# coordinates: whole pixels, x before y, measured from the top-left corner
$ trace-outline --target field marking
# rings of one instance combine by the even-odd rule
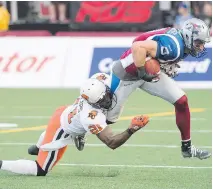
[[[173,111],[171,112],[164,112],[154,113],[146,114],[144,115],[148,115],[150,117],[160,117],[175,115],[175,112]],[[190,111],[192,113],[204,112],[205,110],[205,108],[191,108]],[[134,115],[132,116],[125,116],[120,118],[119,120],[129,120],[135,117],[136,116],[138,115]]]
[[[0,119],[48,119],[52,116],[0,116]]]
[[[1,130],[0,128],[0,133],[15,133],[27,131],[40,131],[45,129],[46,127],[46,125],[42,125],[44,126],[39,126],[24,128],[5,130]],[[179,130],[157,130],[146,129],[142,130],[138,131],[138,132],[153,133],[179,133]],[[211,134],[212,132],[212,130],[192,130],[191,133],[202,133]],[[125,130],[126,129],[116,129],[112,128],[114,132],[121,132]]]
[[[47,119],[51,117],[52,116],[45,116],[39,115],[33,116],[35,115],[23,116],[17,116],[13,115],[11,116],[0,116],[0,118],[9,119]],[[153,113],[145,114],[147,115],[151,117],[151,118],[153,117],[166,117],[166,120],[167,119],[175,119],[173,118],[167,117],[166,116],[176,115],[175,114],[175,112],[173,111],[169,112],[165,112]],[[194,111],[194,113],[203,112],[205,111],[205,108],[192,108],[189,110],[193,113]],[[129,120],[138,115],[134,115],[132,116],[124,116],[119,119],[120,120]],[[191,119],[200,120],[207,120],[204,118],[193,118]]]
[[[38,126],[23,128],[8,130],[1,130],[0,133],[14,133],[27,131],[31,131],[40,130],[46,128],[46,125],[41,125],[43,126]],[[148,115],[150,117],[162,117],[170,115],[174,115],[176,113],[174,112],[158,112],[160,113],[155,113],[145,114]],[[192,108],[190,109],[191,113],[196,112],[196,113],[199,112],[203,112],[206,110],[203,108]],[[130,120],[136,116],[136,115],[132,116],[124,116],[119,119],[119,121],[124,120]]]
[[[25,120],[32,119],[48,119],[52,116],[0,116],[0,119],[27,119]],[[168,116],[154,117],[155,116],[149,118],[151,119],[149,120],[158,121],[171,120],[175,120],[175,117]],[[208,119],[201,117],[191,117],[191,121],[205,121]],[[122,116],[120,120],[122,120],[123,117]],[[124,118],[125,120],[125,115]]]
[[[55,109],[59,106],[54,106],[48,105],[44,106],[40,105],[42,106],[30,105],[22,105],[18,106],[14,106],[11,108],[16,109]],[[151,107],[147,108],[142,107],[138,108],[140,107],[135,107],[132,105],[128,107],[126,105],[125,109],[132,110],[142,110],[146,111],[148,110],[161,111],[165,111],[166,109],[170,109],[169,108],[153,107],[149,108]],[[8,108],[8,106],[0,106],[0,110],[3,109]],[[209,108],[205,108],[207,109],[211,109],[211,107],[207,107]],[[135,105],[137,105],[136,103]]]
[[[156,165],[130,165],[114,164],[77,164],[63,163],[58,164],[61,166],[75,166],[92,167],[115,167],[132,168],[158,168],[175,169],[210,169],[213,168],[209,166],[204,167],[190,166],[172,166]]]
[[[28,131],[42,130],[46,128],[46,125],[41,125],[43,126],[37,126],[24,128],[20,128],[7,130],[0,130],[0,133],[14,133]]]
[[[176,145],[164,145],[148,144],[125,144],[121,146],[125,147],[129,147],[144,148],[142,147],[151,148],[180,148],[180,146]],[[32,145],[35,143],[31,143],[17,142],[2,142],[4,143],[0,143],[0,146],[25,146]],[[104,144],[98,144],[86,143],[85,146],[88,147],[106,147],[106,145]],[[213,147],[211,146],[197,146],[200,148],[210,149]],[[73,146],[73,144],[70,144],[70,146]]]
[[[14,123],[0,123],[0,128],[11,128],[18,127],[18,125]]]
[[[156,130],[146,129],[142,129],[137,132],[141,132],[144,133],[142,132],[149,133],[180,133],[180,131],[178,130]],[[212,130],[192,130],[191,133],[204,133],[211,134],[212,132]],[[114,130],[112,131],[118,132],[116,131],[121,132],[125,130],[125,128],[123,128],[117,129],[111,128]]]

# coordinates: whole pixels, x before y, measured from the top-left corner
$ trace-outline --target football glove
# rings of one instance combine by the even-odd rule
[[[139,78],[142,79],[147,82],[155,82],[159,81],[160,77],[159,79],[159,74],[154,74],[156,75],[146,73],[145,68],[143,65],[142,67],[141,67],[137,69],[138,75]]]
[[[144,127],[149,121],[149,117],[145,115],[140,115],[142,116],[137,116],[133,118],[129,127],[129,130],[133,133],[134,133]]]
[[[85,136],[77,136],[74,138],[74,142],[76,147],[79,151],[82,151],[84,149],[85,141]]]
[[[177,63],[173,63],[175,64],[161,64],[161,70],[170,77],[173,78],[177,76],[178,76],[179,72],[178,74],[178,68],[180,68],[180,65]]]

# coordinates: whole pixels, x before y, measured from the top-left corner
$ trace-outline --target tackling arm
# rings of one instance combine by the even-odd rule
[[[132,134],[130,130],[128,129],[125,131],[119,134],[115,135],[113,133],[111,127],[107,126],[103,131],[98,134],[97,133],[98,138],[110,148],[113,149],[115,149],[123,144],[130,138]]]
[[[128,129],[121,133],[116,135],[113,134],[112,129],[108,126],[102,131],[101,132],[97,134],[97,137],[110,148],[113,149],[115,149],[119,147],[125,143],[131,136],[134,133],[143,127],[149,122],[149,118],[146,116],[138,116],[133,119]]]

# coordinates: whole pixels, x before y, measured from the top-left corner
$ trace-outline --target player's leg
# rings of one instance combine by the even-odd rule
[[[144,83],[140,88],[145,91],[152,95],[157,96],[161,98],[174,105],[176,110],[176,122],[181,134],[181,138],[184,142],[190,140],[190,116],[187,98],[183,90],[179,88],[179,87],[175,82],[175,81],[170,78],[165,74],[161,72],[160,79],[157,83],[152,83],[144,82]]]
[[[36,161],[26,160],[22,160],[10,161],[4,160],[0,161],[0,169],[8,171],[15,173],[28,175],[41,176],[45,176],[59,160],[60,160],[64,153],[66,149],[66,147],[65,147],[55,151],[49,151],[51,152],[39,150],[39,152],[38,157]],[[57,140],[61,139],[62,137],[66,138],[67,134],[60,128],[60,116],[63,111],[66,107],[62,107],[57,110],[50,120],[43,140],[41,145]]]
[[[38,171],[37,163],[36,162],[31,160],[26,160],[22,159],[20,160],[11,161],[7,160],[0,160],[0,169],[3,170],[19,174],[27,175],[31,175],[36,176]]]
[[[176,119],[176,123],[179,129],[181,134],[182,144],[182,152],[184,157],[190,157],[195,156],[201,159],[208,158],[211,154],[204,150],[198,151],[200,150],[195,148],[191,145],[190,130],[190,111],[187,97],[183,90],[179,87],[175,81],[167,76],[166,74],[162,73],[161,72],[160,79],[157,83],[152,83],[144,82],[144,84],[142,84],[140,88],[145,91],[152,95],[157,96],[169,102],[174,105],[175,109]]]
[[[36,161],[38,165],[39,169],[38,172],[38,176],[42,176],[46,175],[61,158],[66,150],[67,147],[63,147],[63,148],[53,151],[44,151],[41,149],[40,148],[39,153]],[[62,107],[58,109],[57,109],[55,113],[50,120],[48,124],[44,138],[41,144],[41,146],[48,143],[65,138],[69,135],[67,134],[66,134],[60,126],[60,117],[62,113],[66,108],[67,107]]]
[[[33,155],[38,155],[39,151],[39,149],[43,141],[46,131],[42,132],[42,133],[39,138],[36,144],[33,145],[28,148],[28,154]],[[57,111],[60,111],[61,108],[62,110],[66,108],[66,106],[64,106],[60,107]]]
[[[142,83],[142,81],[123,81],[121,80],[112,73],[111,72],[110,88],[112,92],[115,96],[116,97],[116,101],[113,101],[112,104],[112,109],[108,111],[107,116],[107,123],[110,124],[114,123],[117,121],[123,110],[124,105],[128,98]]]
[[[25,175],[41,176],[45,176],[56,164],[62,157],[67,147],[65,147],[55,151],[51,151],[51,155],[50,152],[44,152],[40,150],[38,157],[39,157],[37,161],[21,159],[19,160],[9,161],[11,160],[0,160],[0,169],[14,173]],[[49,155],[50,153],[50,157]]]
[[[37,143],[38,144],[33,145],[28,148],[28,153],[31,155],[38,155],[39,151],[39,149],[43,141],[46,131],[43,131],[45,132],[41,132],[43,133],[41,134]]]

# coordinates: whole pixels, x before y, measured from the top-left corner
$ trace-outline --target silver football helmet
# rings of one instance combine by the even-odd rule
[[[204,54],[205,56],[206,51],[205,46],[204,48],[205,43],[210,42],[210,33],[209,28],[205,23],[205,22],[201,20],[196,18],[191,18],[193,19],[187,19],[189,20],[185,21],[181,29],[181,33],[183,37],[185,45],[191,55],[198,58],[203,56]]]

